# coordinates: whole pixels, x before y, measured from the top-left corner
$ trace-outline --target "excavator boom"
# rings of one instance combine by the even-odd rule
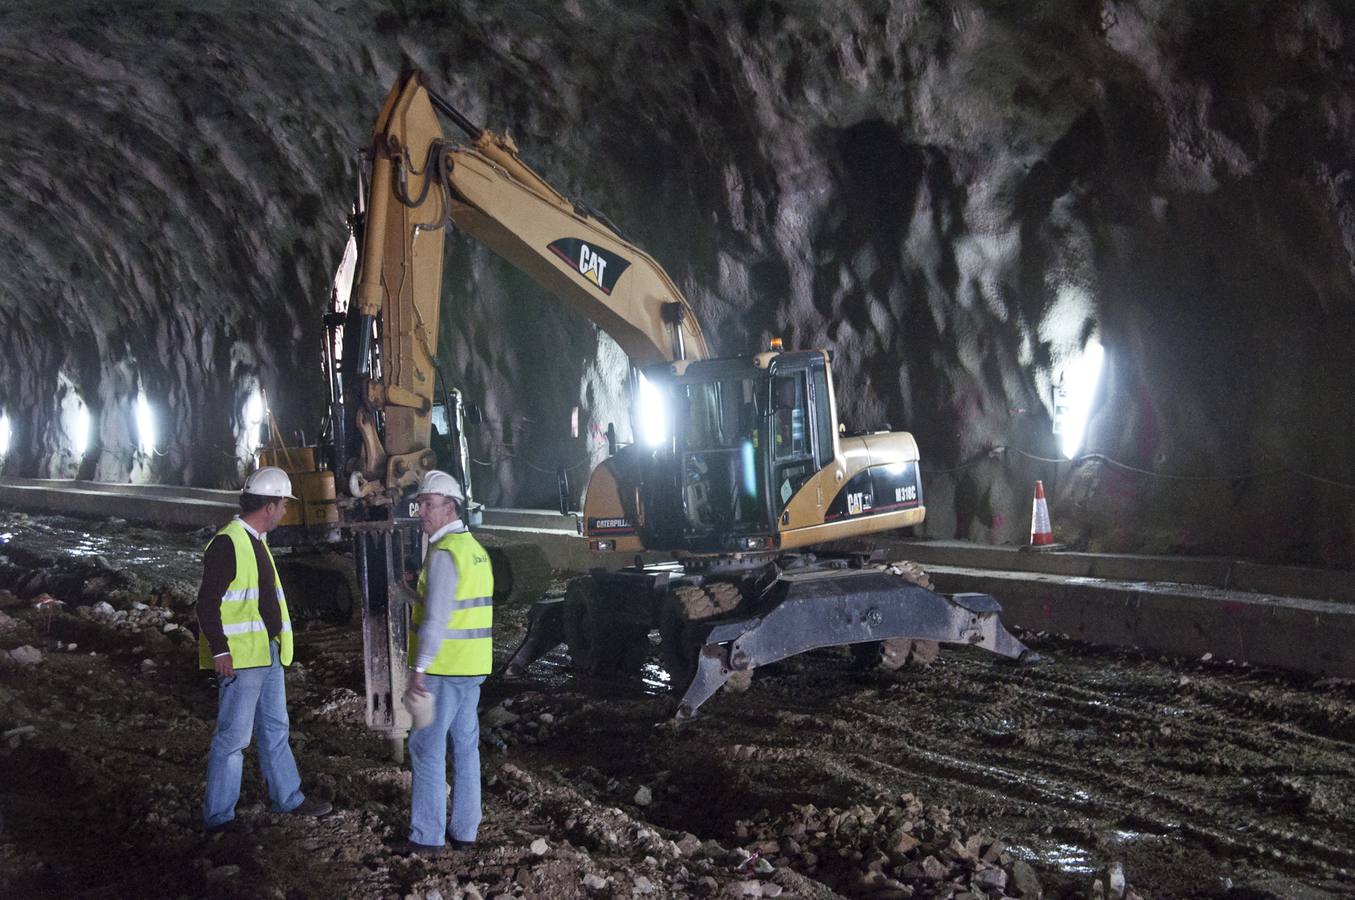
[[[521,160],[511,138],[477,127],[445,100],[430,92],[420,72],[405,72],[393,86],[378,117],[368,152],[370,185],[358,205],[365,209],[353,352],[358,366],[346,373],[354,447],[335,454],[335,470],[344,468],[352,448],[361,480],[350,487],[352,495],[395,499],[436,463],[430,449],[431,409],[436,399],[436,347],[441,296],[444,235],[451,225],[483,243],[610,335],[638,367],[680,359],[707,359],[711,353],[688,300],[654,259],[627,241],[598,216],[558,192]],[[467,134],[468,145],[447,141],[441,126],[439,111]]]

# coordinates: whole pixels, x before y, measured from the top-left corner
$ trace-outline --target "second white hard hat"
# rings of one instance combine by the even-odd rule
[[[412,729],[416,730],[426,727],[432,723],[435,712],[432,693],[427,691],[417,694],[406,690],[403,697],[403,702],[412,719]]]
[[[246,479],[242,492],[259,496],[297,499],[292,493],[292,487],[288,475],[280,468],[273,466],[267,466],[259,469],[249,475]]]
[[[430,470],[424,475],[417,492],[419,494],[435,494],[449,497],[459,501],[464,501],[464,493],[460,484],[452,475],[440,470]]]

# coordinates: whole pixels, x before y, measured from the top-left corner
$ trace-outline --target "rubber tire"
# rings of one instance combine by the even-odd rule
[[[566,590],[563,612],[565,638],[574,668],[587,674],[600,677],[629,676],[638,674],[649,654],[649,629],[642,625],[605,619],[599,612],[595,585],[591,577],[585,576],[570,580]]]
[[[354,609],[360,606],[360,589],[357,583],[355,565],[351,557],[335,553],[319,553],[276,559],[276,565],[287,598],[289,617],[298,621],[317,619],[336,624],[345,624],[351,621]]]
[[[678,696],[684,695],[695,675],[697,655],[701,645],[686,613],[686,607],[681,596],[675,591],[669,591],[660,603],[660,662],[669,674],[669,688]]]
[[[697,605],[711,605],[688,595],[692,592],[703,592],[706,602],[712,598],[712,591],[706,588],[687,585],[668,592],[663,599],[660,609],[660,660],[670,677],[669,686],[671,691],[678,696],[684,695],[696,674],[698,654],[704,643],[688,614],[688,610],[695,600]],[[741,693],[748,690],[752,683],[753,669],[731,673],[723,688],[732,693]],[[738,610],[736,606],[723,610],[717,615],[709,617],[713,619],[734,614]]]
[[[897,638],[884,641],[859,643],[851,646],[852,656],[857,665],[863,668],[877,668],[887,671],[896,671],[907,665],[918,667],[927,667],[939,657],[940,645],[938,641]],[[914,562],[905,560],[889,562],[888,567],[898,570],[896,574],[906,582],[922,587],[927,590],[933,590],[933,584],[927,572]]]
[[[490,560],[494,581],[493,599],[496,606],[534,603],[541,598],[549,586],[552,570],[548,559],[542,549],[535,544],[525,543],[484,544]]]
[[[897,638],[884,641],[874,641],[854,644],[850,647],[855,664],[862,669],[880,669],[886,671],[895,671],[907,664],[915,642],[908,638]]]

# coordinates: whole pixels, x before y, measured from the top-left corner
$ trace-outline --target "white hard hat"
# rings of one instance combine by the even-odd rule
[[[419,494],[435,494],[449,497],[459,501],[465,501],[464,493],[460,484],[454,477],[444,471],[436,470],[430,470],[424,475],[417,492]]]
[[[242,492],[259,496],[297,499],[292,493],[292,487],[288,475],[280,468],[271,466],[258,469],[247,477]]]
[[[411,715],[413,730],[417,730],[426,727],[433,722],[434,714],[433,694],[429,690],[419,694],[406,690],[403,696],[403,703]]]

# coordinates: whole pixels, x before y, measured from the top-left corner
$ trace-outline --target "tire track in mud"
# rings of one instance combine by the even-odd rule
[[[906,759],[886,760],[858,754],[850,755],[851,771],[873,771],[904,781],[918,776],[920,768],[928,786],[958,787],[985,795],[996,804],[1016,797],[1042,805],[1048,818],[1064,818],[1073,810],[1101,820],[1099,827],[1109,829],[1133,820],[1136,830],[1165,835],[1182,831],[1216,851],[1234,855],[1269,856],[1298,870],[1321,868],[1329,875],[1353,876],[1349,844],[1336,845],[1258,821],[1244,822],[1231,826],[1244,833],[1254,833],[1256,840],[1241,840],[1218,828],[1191,821],[1206,818],[1216,821],[1236,816],[1234,809],[1167,790],[1148,788],[1136,775],[1111,778],[1084,767],[1050,759],[1017,761],[1006,757],[966,760],[936,751],[907,746],[900,752]],[[1025,772],[1039,767],[1045,786],[1035,784]],[[1291,850],[1288,855],[1276,853],[1281,845]],[[1145,809],[1145,804],[1155,804],[1159,809]]]
[[[1100,821],[1093,826],[1108,830],[1129,822],[1139,830],[1165,835],[1179,834],[1221,855],[1265,860],[1293,871],[1346,878],[1355,877],[1351,821],[1339,818],[1331,823],[1307,822],[1304,834],[1287,814],[1235,795],[1235,778],[1208,777],[1169,758],[1164,766],[1157,747],[1126,747],[1119,757],[1123,772],[1114,775],[1095,759],[1076,759],[1082,743],[1063,738],[1084,730],[1170,737],[1170,750],[1218,745],[1312,775],[1350,777],[1339,761],[1351,758],[1349,742],[1307,732],[1286,720],[1311,720],[1312,696],[1283,688],[1281,697],[1257,697],[1257,687],[1216,687],[1212,673],[1195,674],[1188,683],[1206,688],[1184,694],[1151,663],[1117,667],[1099,678],[1080,660],[1065,672],[1049,675],[1035,671],[1013,679],[1009,671],[947,660],[946,716],[898,716],[877,709],[878,701],[866,692],[845,697],[833,713],[834,722],[857,719],[874,738],[870,744],[887,743],[894,755],[887,759],[865,753],[846,755],[850,763],[840,774],[875,772],[889,780],[911,783],[920,775],[936,790],[985,795],[990,803],[1018,796],[1042,806],[1045,818],[1067,819],[1070,811],[1080,811]],[[1030,727],[1056,736],[1041,742],[1042,754],[1015,754],[992,745]],[[933,689],[932,678],[914,682],[924,694]],[[1200,695],[1218,698],[1217,705],[1200,703]],[[1170,732],[1160,735],[1165,712]],[[997,707],[985,705],[995,695]]]

